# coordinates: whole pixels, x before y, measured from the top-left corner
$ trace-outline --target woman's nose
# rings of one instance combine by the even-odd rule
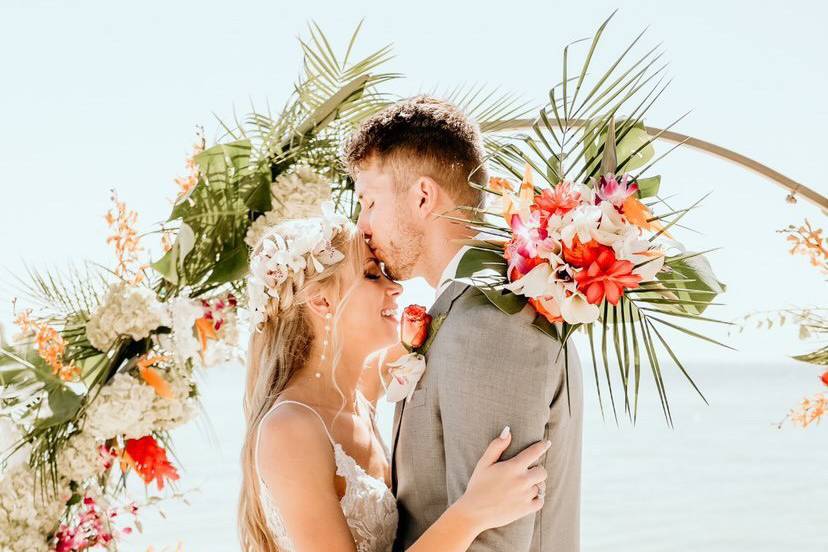
[[[389,296],[394,296],[399,295],[402,291],[402,286],[398,283],[393,281],[389,281],[390,283],[390,287],[389,285],[388,292]]]

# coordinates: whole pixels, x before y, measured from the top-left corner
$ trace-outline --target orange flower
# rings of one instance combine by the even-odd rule
[[[423,345],[427,337],[429,326],[431,324],[432,318],[426,311],[425,307],[418,305],[409,305],[404,310],[401,321],[401,340],[404,346],[409,349],[417,349]]]
[[[201,356],[203,360],[206,351],[208,339],[216,340],[220,339],[217,334],[214,321],[206,316],[196,319],[195,325],[201,344]]]
[[[650,221],[652,214],[646,205],[645,205],[634,196],[630,196],[623,203],[621,210],[628,222],[643,229],[657,232],[662,230],[663,226],[657,221]],[[665,231],[664,235],[671,237],[669,233]]]
[[[152,436],[146,436],[139,439],[130,439],[126,440],[122,458],[122,470],[126,470],[127,466],[133,468],[147,485],[155,480],[159,490],[163,489],[166,480],[179,480],[179,475],[174,466],[168,461],[165,449],[161,448]]]
[[[488,185],[489,189],[497,193],[514,192],[514,187],[511,182],[507,179],[493,176],[494,177],[490,177]]]
[[[824,395],[820,393],[811,398],[804,398],[797,409],[792,409],[788,416],[794,424],[798,425],[804,428],[814,422],[818,423],[825,414],[828,407],[828,399]]]
[[[599,244],[596,240],[591,240],[583,245],[577,235],[573,239],[571,248],[562,243],[562,251],[564,259],[567,263],[574,267],[583,268],[589,267],[597,258],[602,251],[612,251],[610,247]]]
[[[546,318],[549,322],[554,323],[562,322],[563,318],[558,307],[557,314],[547,309],[547,305],[551,307],[550,302],[554,303],[554,299],[550,298],[548,299],[540,298],[538,299],[530,297],[528,301],[538,313]]]
[[[176,184],[179,187],[177,196],[173,203],[178,203],[182,198],[187,197],[192,190],[198,183],[198,167],[195,158],[205,150],[206,142],[203,133],[203,129],[199,128],[197,131],[197,139],[193,146],[193,150],[191,154],[185,161],[185,165],[189,174],[184,177],[178,177],[174,179]]]
[[[131,276],[131,283],[138,284],[143,278],[142,270],[149,265],[134,266],[138,260],[138,254],[142,249],[139,244],[140,239],[135,228],[137,220],[137,212],[127,209],[126,204],[117,198],[117,194],[113,191],[111,198],[115,205],[115,211],[108,211],[105,216],[105,220],[113,232],[106,240],[107,244],[114,244],[116,256],[116,265],[115,274],[122,277]]]
[[[823,373],[820,379],[821,379],[822,383],[828,386],[828,371],[827,371]]]
[[[590,304],[598,305],[605,299],[613,305],[617,305],[625,289],[637,288],[642,276],[632,273],[634,266],[630,261],[618,261],[611,249],[607,248],[600,252],[595,260],[587,267],[574,274],[574,278],[578,285],[578,289],[584,294]]]
[[[27,309],[16,317],[15,321],[24,337],[34,333],[34,347],[38,354],[52,369],[52,373],[64,381],[73,381],[80,377],[80,368],[72,363],[64,364],[65,342],[59,332],[44,322],[37,322],[31,318],[31,309]]]
[[[144,354],[137,362],[139,373],[142,379],[155,390],[156,394],[163,398],[172,399],[173,395],[169,383],[161,375],[159,371],[150,366],[169,359],[165,356],[158,356],[150,357]]]

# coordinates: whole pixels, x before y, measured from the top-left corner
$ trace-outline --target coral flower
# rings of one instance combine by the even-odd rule
[[[552,297],[546,297],[544,298],[529,298],[529,302],[537,312],[539,314],[543,316],[551,323],[556,323],[563,322],[563,318],[560,312],[560,308]]]
[[[165,449],[161,448],[152,436],[146,436],[139,439],[130,439],[126,440],[123,456],[124,463],[132,467],[148,486],[152,481],[156,481],[159,490],[163,489],[165,480],[178,480],[179,476],[174,466],[168,461]]]
[[[581,201],[581,196],[580,192],[573,188],[570,182],[563,182],[550,189],[544,189],[541,194],[535,197],[533,209],[541,212],[541,217],[542,221],[548,220],[549,216],[556,215],[562,216],[579,205]]]
[[[408,350],[413,350],[419,348],[424,344],[427,338],[429,327],[432,321],[432,317],[427,312],[424,306],[417,305],[409,305],[404,310],[401,322],[401,340]]]
[[[618,261],[611,250],[602,250],[591,264],[574,275],[578,288],[586,297],[589,304],[598,305],[605,299],[610,303],[617,306],[624,289],[637,288],[642,276],[632,273],[634,266],[630,261]]]
[[[573,239],[571,248],[563,244],[563,257],[565,261],[573,267],[586,268],[596,261],[599,255],[604,251],[608,251],[612,252],[612,248],[601,244],[594,240],[591,240],[585,244],[582,244],[576,235]]]

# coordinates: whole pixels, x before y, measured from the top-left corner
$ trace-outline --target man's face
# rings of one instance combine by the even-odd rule
[[[422,253],[423,247],[422,222],[415,211],[416,201],[413,196],[410,184],[401,186],[398,194],[393,169],[388,162],[384,166],[376,158],[366,161],[358,173],[355,184],[361,208],[357,225],[375,256],[382,261],[386,273],[392,280],[405,280],[418,276],[417,263]]]

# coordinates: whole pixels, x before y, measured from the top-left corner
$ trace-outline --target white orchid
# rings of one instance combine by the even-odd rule
[[[547,263],[541,263],[535,267],[528,273],[519,279],[503,286],[516,294],[525,296],[531,298],[535,298],[550,295],[550,287],[554,280],[554,273],[552,267]]]
[[[581,243],[587,243],[592,240],[598,228],[602,213],[601,207],[593,205],[582,205],[568,213],[564,218],[564,222],[565,226],[561,229],[561,239],[567,247],[572,247],[573,239],[577,236]]]
[[[418,382],[424,373],[426,368],[426,361],[424,355],[417,353],[410,353],[403,356],[395,362],[388,364],[389,372],[392,376],[386,391],[386,399],[390,402],[397,402],[403,399],[410,400],[416,388]]]

